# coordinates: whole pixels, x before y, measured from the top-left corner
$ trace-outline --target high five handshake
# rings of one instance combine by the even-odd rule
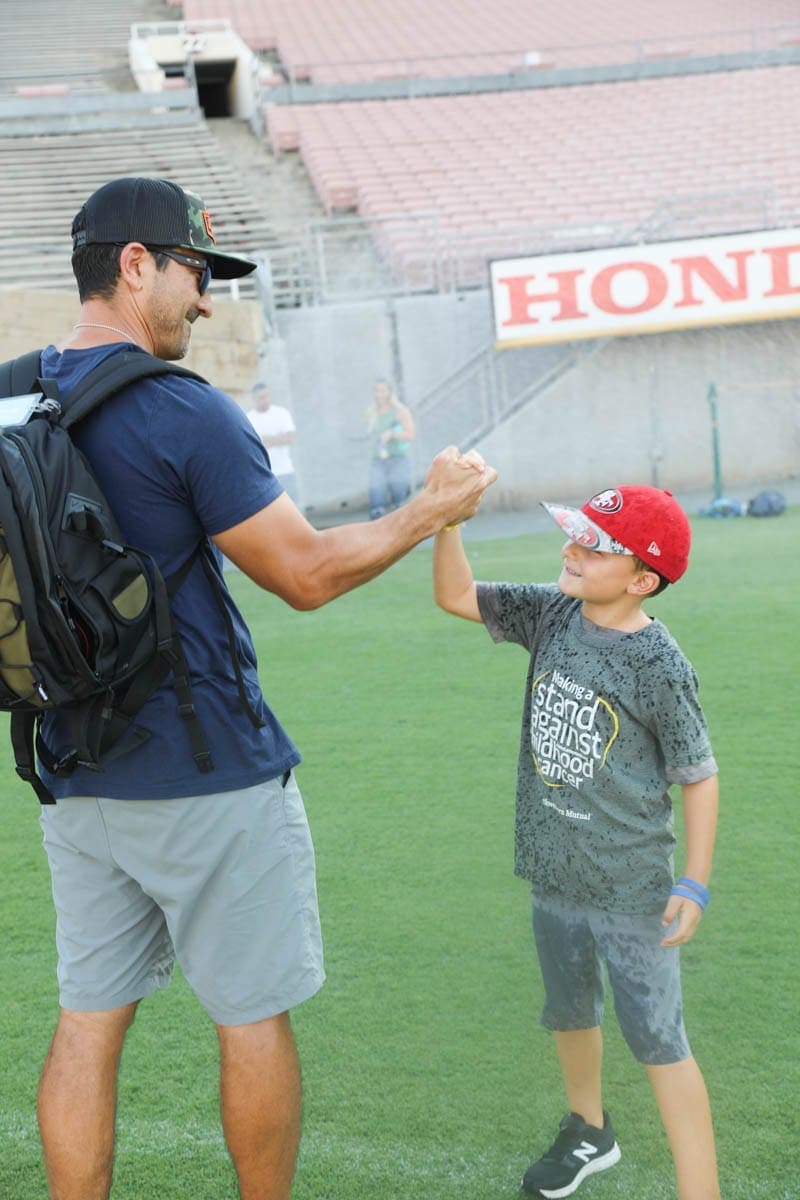
[[[437,455],[427,473],[420,499],[432,500],[443,518],[431,532],[435,533],[446,527],[459,524],[469,519],[476,513],[485,492],[496,480],[498,476],[496,469],[488,465],[478,451],[473,449],[463,454],[453,445],[447,447]]]

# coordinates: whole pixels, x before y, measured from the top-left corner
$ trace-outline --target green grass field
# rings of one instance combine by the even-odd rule
[[[542,996],[529,929],[529,892],[512,874],[512,825],[516,748],[526,660],[517,647],[494,647],[481,627],[446,617],[431,603],[430,547],[425,545],[381,579],[315,614],[296,614],[240,576],[231,585],[254,630],[266,693],[305,756],[298,773],[316,842],[329,982],[293,1018],[305,1071],[304,1135],[294,1194],[297,1200],[499,1200],[516,1195],[528,1159],[548,1145],[564,1107],[553,1049],[537,1020]],[[695,663],[721,773],[722,813],[711,907],[682,960],[688,1030],[709,1086],[716,1120],[724,1200],[795,1200],[800,1194],[796,1165],[798,1073],[797,824],[799,509],[777,519],[696,522],[693,567],[684,581],[651,603]],[[142,1005],[124,1055],[120,1092],[115,1200],[234,1200],[236,1189],[218,1127],[215,1034],[181,977]],[[0,1198],[42,1200],[46,1195],[34,1119],[36,1080],[57,1011],[52,911],[33,793],[15,779],[5,737],[0,738]],[[622,1042],[609,1004],[605,1093],[624,1153],[620,1167],[588,1182],[579,1194],[598,1200],[668,1200],[675,1197],[669,1155],[645,1077]],[[478,579],[554,578],[560,543],[555,533],[468,545]]]

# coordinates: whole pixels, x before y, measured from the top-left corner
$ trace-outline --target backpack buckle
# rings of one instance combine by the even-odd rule
[[[157,648],[158,652],[167,662],[171,667],[175,667],[180,660],[180,655],[175,651],[172,635],[170,638],[157,642]]]
[[[197,768],[202,773],[208,773],[213,771],[214,767],[210,752],[204,751],[193,755]]]

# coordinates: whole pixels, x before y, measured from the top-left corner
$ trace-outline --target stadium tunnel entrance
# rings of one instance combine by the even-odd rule
[[[230,117],[249,119],[256,103],[254,80],[255,55],[235,32],[227,20],[208,20],[190,23],[178,22],[141,23],[132,27],[129,55],[131,70],[140,91],[151,92],[168,89],[195,88],[198,103],[207,118]]]
[[[214,61],[202,60],[195,62],[195,74],[199,103],[207,118],[226,117],[234,115],[234,108],[231,97],[231,82],[237,64],[235,60],[227,61]]]

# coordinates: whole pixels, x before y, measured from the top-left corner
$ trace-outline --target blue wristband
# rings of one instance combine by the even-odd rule
[[[710,893],[708,889],[696,881],[688,877],[681,877],[671,890],[671,895],[677,895],[694,900],[704,911],[710,900]]]

